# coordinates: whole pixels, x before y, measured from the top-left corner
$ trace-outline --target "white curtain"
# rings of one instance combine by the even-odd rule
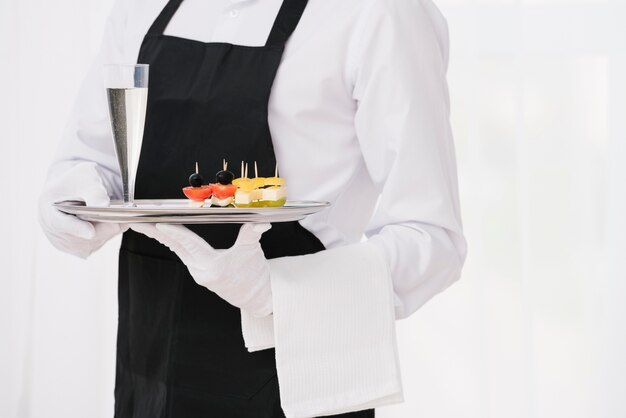
[[[626,0],[441,0],[437,2],[449,22],[451,38],[450,84],[453,126],[457,145],[463,214],[470,251],[462,280],[411,317],[398,323],[406,403],[378,410],[381,418],[530,418],[577,417],[624,418],[626,412],[626,202]],[[112,417],[116,327],[116,239],[86,262],[56,252],[41,234],[36,218],[36,198],[80,81],[94,55],[111,0],[0,0],[0,139],[1,147],[0,182],[4,196],[0,205],[0,416],[9,418]]]

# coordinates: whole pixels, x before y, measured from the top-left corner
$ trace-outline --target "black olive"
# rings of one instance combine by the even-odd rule
[[[227,170],[220,170],[216,175],[216,182],[221,183],[219,184],[226,185],[231,184],[234,178],[234,174],[231,172]]]
[[[189,184],[193,187],[201,187],[203,183],[203,179],[201,175],[197,173],[194,173],[190,175],[189,180]]]

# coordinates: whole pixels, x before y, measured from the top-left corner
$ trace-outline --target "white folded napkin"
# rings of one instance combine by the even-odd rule
[[[249,351],[255,351],[275,346],[278,378],[282,408],[287,418],[301,418],[330,415],[373,408],[403,401],[402,387],[395,332],[394,295],[388,267],[380,251],[372,243],[364,242],[335,248],[304,256],[286,257],[270,260],[274,314],[264,318],[254,318],[242,311],[242,332]]]

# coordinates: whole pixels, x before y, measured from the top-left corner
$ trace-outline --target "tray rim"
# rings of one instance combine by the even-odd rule
[[[288,200],[284,207],[234,208],[208,207],[195,208],[188,206],[189,199],[136,199],[137,204],[175,204],[180,203],[182,207],[123,207],[120,200],[112,200],[112,206],[87,206],[83,201],[71,200],[54,202],[53,206],[65,213],[77,216],[81,219],[93,222],[111,222],[122,223],[145,222],[194,223],[233,223],[256,222],[285,222],[302,219],[309,215],[314,214],[330,206],[330,202],[324,201],[294,200]]]

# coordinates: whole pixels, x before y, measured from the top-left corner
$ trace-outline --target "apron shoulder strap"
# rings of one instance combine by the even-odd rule
[[[178,9],[181,4],[183,0],[170,0],[153,23],[149,30],[148,29],[148,34],[153,35],[162,35],[167,27],[170,21]]]
[[[281,45],[285,44],[295,29],[302,15],[307,4],[308,0],[284,0],[282,4],[266,42],[266,46]],[[170,0],[153,23],[147,34],[156,35],[162,35],[181,4],[183,0]]]
[[[307,4],[307,0],[284,0],[279,11],[267,40],[266,46],[281,45],[285,44],[297,26]]]

